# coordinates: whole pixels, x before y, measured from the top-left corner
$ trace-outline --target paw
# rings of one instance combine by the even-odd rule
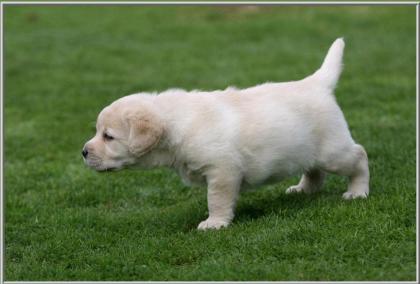
[[[198,229],[201,230],[215,229],[217,230],[223,227],[227,227],[228,226],[230,222],[222,219],[218,219],[210,218],[210,216],[207,220],[203,221],[198,225]]]
[[[368,194],[369,193],[363,192],[354,192],[348,191],[343,194],[343,199],[348,200],[359,198],[367,198]]]
[[[298,193],[303,192],[303,188],[297,185],[289,187],[286,191],[286,194]]]

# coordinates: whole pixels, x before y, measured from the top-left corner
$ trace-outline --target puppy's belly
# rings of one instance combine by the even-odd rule
[[[241,186],[241,190],[244,191],[253,190],[259,187],[260,186],[273,184],[281,182],[283,180],[289,176],[287,175],[282,175],[276,174],[265,178],[253,179],[250,180],[248,177],[248,179],[244,178],[242,183]]]
[[[243,183],[245,187],[253,187],[257,186],[270,184],[277,183],[283,180],[288,177],[296,174],[301,172],[300,170],[296,170],[292,172],[283,172],[269,173],[265,173],[255,174],[255,173],[244,176],[244,181]]]
[[[283,156],[270,160],[266,159],[266,160],[249,161],[247,164],[248,166],[244,174],[244,183],[252,186],[275,183],[279,182],[288,177],[300,174],[313,167],[315,163],[315,159],[313,157],[311,151],[302,151],[303,155],[296,155],[287,157]]]

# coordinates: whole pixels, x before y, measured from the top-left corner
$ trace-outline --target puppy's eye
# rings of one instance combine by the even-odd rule
[[[104,139],[107,140],[113,140],[114,138],[114,137],[109,135],[106,133],[104,133],[103,136]]]

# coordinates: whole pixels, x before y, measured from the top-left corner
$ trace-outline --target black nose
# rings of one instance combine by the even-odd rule
[[[82,154],[85,159],[88,154],[88,151],[85,149],[83,149]]]

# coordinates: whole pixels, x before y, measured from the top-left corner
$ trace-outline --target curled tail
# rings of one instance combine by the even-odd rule
[[[341,73],[342,69],[342,61],[343,53],[345,45],[343,38],[337,38],[331,46],[325,58],[323,63],[320,68],[313,75],[313,77],[321,81],[326,87],[330,89],[334,89],[337,83]]]

